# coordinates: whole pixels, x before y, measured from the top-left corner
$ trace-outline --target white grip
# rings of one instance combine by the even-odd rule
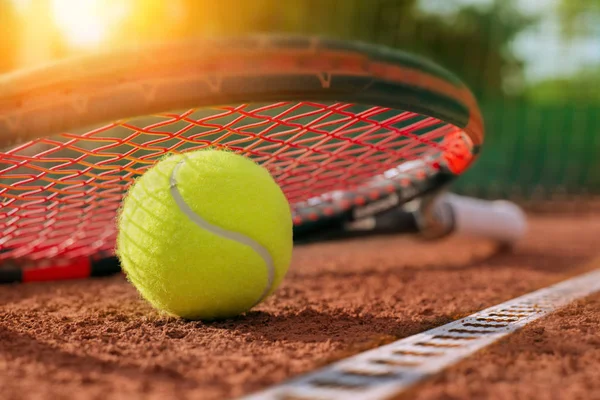
[[[465,235],[486,238],[509,244],[515,243],[525,235],[527,228],[527,222],[525,214],[521,208],[514,203],[504,200],[488,201],[461,196],[454,194],[448,193],[441,196],[438,200],[436,206],[443,204],[450,207],[452,211],[454,222],[454,232]]]

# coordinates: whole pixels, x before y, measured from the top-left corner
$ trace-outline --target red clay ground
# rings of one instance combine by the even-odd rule
[[[255,391],[348,355],[423,331],[593,268],[589,261],[599,253],[600,217],[534,217],[528,239],[511,253],[501,253],[488,243],[456,238],[434,244],[423,244],[396,237],[319,244],[297,248],[291,272],[277,294],[248,315],[220,323],[185,322],[160,315],[139,299],[133,288],[121,276],[107,279],[5,287],[0,287],[0,399],[218,399],[229,398]],[[415,389],[411,394],[419,399],[448,399],[471,398],[600,399],[600,295],[592,296],[532,325]]]

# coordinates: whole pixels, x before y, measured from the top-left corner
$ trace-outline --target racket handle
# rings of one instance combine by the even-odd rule
[[[451,220],[453,232],[464,235],[486,238],[507,244],[512,244],[518,241],[525,235],[527,228],[527,222],[525,214],[521,208],[514,203],[504,200],[488,201],[447,193],[440,197],[434,206],[438,215],[446,215],[446,221]],[[449,210],[450,218],[447,219]],[[440,207],[446,209],[441,211]]]

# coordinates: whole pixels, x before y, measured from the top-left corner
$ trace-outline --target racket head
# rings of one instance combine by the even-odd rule
[[[287,36],[255,36],[240,38],[178,42],[76,58],[0,77],[0,195],[3,203],[0,212],[0,262],[23,260],[34,262],[60,258],[74,259],[112,252],[116,233],[115,216],[123,196],[132,181],[166,154],[208,148],[226,148],[248,156],[269,169],[291,202],[296,234],[308,234],[344,217],[358,206],[380,205],[394,195],[399,204],[440,189],[464,172],[478,156],[484,135],[481,115],[473,95],[457,77],[427,60],[399,51],[371,45],[313,37]],[[398,178],[379,186],[374,178],[395,169]]]

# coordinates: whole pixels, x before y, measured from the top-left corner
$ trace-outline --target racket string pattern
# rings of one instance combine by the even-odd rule
[[[0,212],[0,260],[14,259],[42,260],[47,258],[88,256],[100,252],[110,253],[116,236],[115,217],[122,198],[130,184],[164,155],[213,147],[242,153],[268,168],[282,188],[292,205],[304,204],[311,198],[357,187],[373,176],[410,161],[430,159],[429,167],[437,171],[449,152],[448,137],[461,132],[458,128],[434,118],[384,107],[359,105],[350,103],[280,102],[264,104],[250,104],[194,109],[120,121],[95,127],[82,132],[68,132],[31,141],[0,153],[0,194],[2,201]],[[428,169],[419,167],[409,180],[397,180],[397,184],[408,186]],[[379,190],[358,194],[351,200],[361,203],[361,196],[378,196]],[[306,216],[296,214],[297,224]]]

